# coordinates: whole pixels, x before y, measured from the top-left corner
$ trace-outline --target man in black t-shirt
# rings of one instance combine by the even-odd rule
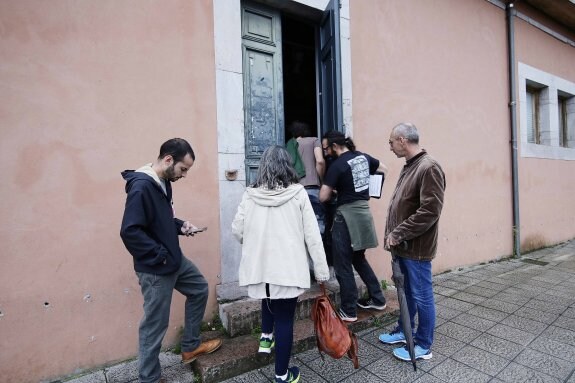
[[[375,173],[378,169],[380,162],[367,154],[356,151],[350,151],[348,150],[340,155],[330,168],[328,173],[325,178],[324,183],[337,191],[337,206],[360,200],[369,200],[369,179],[370,175]]]
[[[373,218],[368,206],[369,194],[369,176],[377,171],[386,173],[387,168],[376,159],[364,153],[356,151],[352,140],[344,136],[342,132],[330,131],[323,137],[326,144],[324,153],[337,158],[329,168],[320,191],[320,202],[327,202],[331,197],[333,192],[337,192],[337,208],[332,228],[332,247],[334,267],[337,279],[340,285],[341,305],[339,315],[344,321],[353,322],[357,320],[356,303],[360,308],[382,310],[386,308],[386,302],[379,281],[365,257],[365,249],[378,247]],[[368,289],[369,297],[365,299],[358,299],[358,292],[353,272],[354,267]]]

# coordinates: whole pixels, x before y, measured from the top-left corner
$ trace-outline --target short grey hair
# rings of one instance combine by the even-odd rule
[[[299,178],[292,164],[292,159],[287,150],[280,146],[275,145],[265,149],[262,155],[257,173],[256,180],[252,187],[261,187],[270,190],[280,189],[299,182]]]
[[[394,132],[396,136],[404,137],[409,142],[415,144],[419,144],[419,134],[414,124],[405,122],[407,123],[401,123],[397,125],[393,128],[392,132]]]

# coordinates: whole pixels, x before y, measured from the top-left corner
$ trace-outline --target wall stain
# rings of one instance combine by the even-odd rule
[[[521,244],[521,252],[529,252],[547,247],[549,246],[549,242],[543,234],[535,233],[537,234],[531,234],[525,237],[524,238]]]
[[[18,154],[19,159],[13,180],[15,185],[23,191],[30,191],[41,186],[46,193],[46,187],[47,177],[57,177],[61,186],[71,188],[74,206],[82,206],[101,202],[102,198],[101,192],[115,190],[111,181],[103,183],[96,181],[90,176],[91,172],[86,164],[87,160],[83,155],[88,149],[73,147],[61,141],[55,141],[50,143],[38,144],[30,144],[22,149]],[[58,185],[51,187],[52,190],[59,189]],[[34,166],[30,166],[30,161],[34,161]]]
[[[30,144],[22,149],[19,153],[18,169],[16,169],[14,181],[18,187],[28,191],[31,188],[42,181],[42,175],[59,174],[58,169],[51,168],[51,163],[50,159],[59,156],[64,156],[71,163],[79,162],[79,157],[81,150],[69,146],[59,141],[46,144]],[[29,166],[32,160],[35,166]]]

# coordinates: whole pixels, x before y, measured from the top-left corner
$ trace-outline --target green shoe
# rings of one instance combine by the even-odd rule
[[[300,372],[298,367],[294,366],[289,368],[288,367],[288,372],[286,380],[275,377],[275,383],[295,383],[299,382],[300,378]]]
[[[258,352],[263,353],[271,353],[272,348],[275,346],[275,341],[272,339],[265,337],[261,337],[260,340]]]

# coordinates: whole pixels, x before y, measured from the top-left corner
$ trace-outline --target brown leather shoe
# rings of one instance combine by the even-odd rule
[[[198,356],[211,353],[219,349],[222,344],[222,339],[213,339],[201,343],[200,346],[193,351],[187,352],[182,352],[182,363],[187,364],[193,362]]]

